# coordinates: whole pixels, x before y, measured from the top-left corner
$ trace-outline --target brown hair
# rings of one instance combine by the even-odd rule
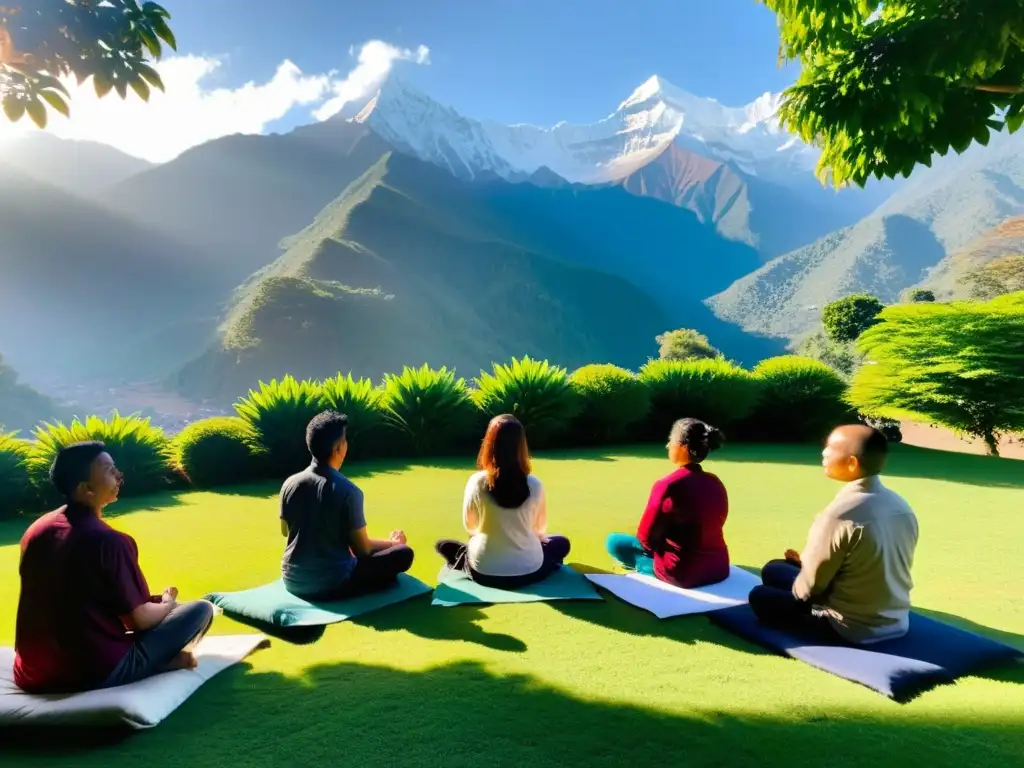
[[[490,422],[481,445],[477,460],[478,468],[486,472],[488,490],[499,506],[507,508],[518,508],[529,498],[530,492],[527,478],[531,472],[531,464],[525,430],[521,422],[511,414],[495,416]]]

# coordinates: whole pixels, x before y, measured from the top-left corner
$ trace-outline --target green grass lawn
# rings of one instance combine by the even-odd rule
[[[16,764],[187,766],[562,766],[687,765],[772,766],[823,765],[1010,766],[1024,761],[1024,665],[939,688],[904,706],[790,659],[763,653],[696,616],[662,621],[607,596],[607,602],[433,609],[425,597],[352,622],[334,625],[314,644],[295,645],[279,641],[208,683],[158,728],[106,745],[0,747],[0,762]],[[907,497],[920,517],[921,535],[915,571],[914,603],[928,613],[1024,648],[1024,557],[1024,463],[903,448],[891,459],[888,483]],[[191,493],[119,503],[114,524],[138,539],[144,569],[154,590],[176,584],[185,598],[257,585],[276,578],[281,547],[275,487],[266,486],[229,493]],[[816,448],[732,446],[707,463],[728,485],[732,509],[727,533],[735,564],[757,566],[804,541],[808,525],[837,489],[821,475]],[[611,567],[602,545],[607,532],[634,529],[651,483],[668,469],[659,450],[543,456],[534,468],[546,485],[553,530],[572,537],[572,563]],[[412,573],[433,584],[441,563],[431,548],[438,537],[460,536],[460,503],[470,463],[350,468],[365,491],[371,534],[404,527],[418,552]],[[25,522],[0,524],[0,644],[13,643],[17,593],[17,543]],[[214,633],[250,631],[221,617]]]

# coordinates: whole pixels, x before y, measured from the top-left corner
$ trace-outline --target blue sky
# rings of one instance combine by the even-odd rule
[[[354,62],[348,50],[374,38],[413,49],[422,44],[430,48],[430,66],[400,65],[405,76],[436,99],[474,117],[546,125],[560,121],[589,122],[605,115],[651,74],[659,74],[684,89],[731,105],[746,103],[767,90],[781,90],[795,78],[795,68],[777,68],[777,30],[774,14],[753,0],[421,0],[288,0],[163,0],[171,14],[180,52],[227,57],[209,84],[227,87],[268,80],[282,60],[291,59],[306,73],[350,69]],[[299,113],[280,122],[301,122]]]
[[[156,64],[167,87],[144,104],[138,97],[97,99],[92,84],[66,83],[72,93],[71,118],[53,117],[46,130],[64,138],[98,141],[153,162],[166,162],[194,145],[235,133],[281,132],[334,115],[345,100],[370,95],[394,68],[433,98],[473,118],[548,126],[560,121],[590,123],[607,115],[654,73],[697,95],[714,97],[730,107],[748,103],[766,91],[781,91],[795,79],[796,67],[778,68],[775,15],[753,0],[372,0],[165,0],[180,49]],[[33,131],[27,120],[13,125],[0,116],[0,153],[10,139]]]

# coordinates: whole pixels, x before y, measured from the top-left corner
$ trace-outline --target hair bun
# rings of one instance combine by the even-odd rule
[[[706,429],[705,441],[710,451],[713,451],[721,448],[725,441],[723,433],[718,428],[707,426]]]

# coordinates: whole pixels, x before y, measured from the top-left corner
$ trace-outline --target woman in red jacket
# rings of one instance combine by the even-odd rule
[[[623,566],[680,587],[691,588],[718,583],[728,577],[730,565],[723,529],[728,513],[727,491],[718,476],[702,470],[701,464],[711,452],[722,446],[723,438],[719,430],[695,419],[681,419],[673,425],[667,446],[669,458],[678,469],[654,484],[636,535],[612,534],[607,541],[607,550]]]

